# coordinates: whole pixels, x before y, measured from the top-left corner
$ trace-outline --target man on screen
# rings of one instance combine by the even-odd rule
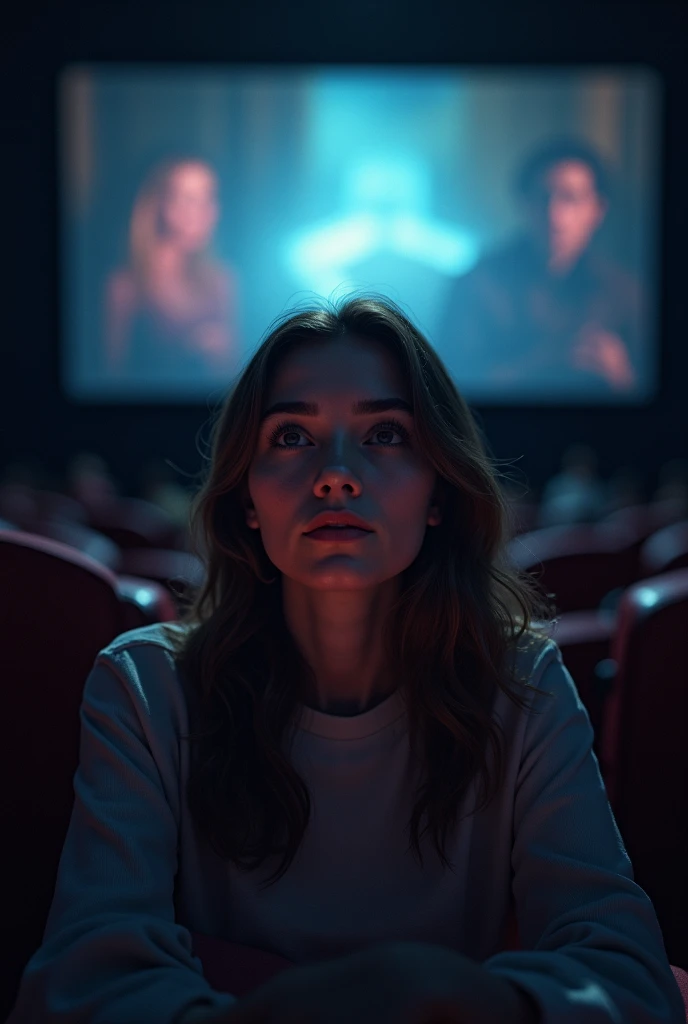
[[[593,392],[629,392],[636,386],[640,301],[639,284],[632,276],[598,252],[593,242],[608,210],[608,184],[604,165],[593,149],[580,141],[553,142],[534,153],[524,164],[517,179],[517,189],[526,213],[527,231],[501,249],[483,258],[471,271],[457,280],[451,290],[439,339],[440,345],[460,356],[458,367],[464,366],[466,379],[535,393],[541,389]]]

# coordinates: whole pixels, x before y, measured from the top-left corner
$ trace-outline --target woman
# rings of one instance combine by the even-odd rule
[[[359,298],[287,317],[263,342],[231,391],[215,429],[208,478],[196,500],[194,515],[207,556],[207,582],[183,624],[150,626],[119,636],[99,657],[85,685],[76,799],[43,944],[27,967],[11,1022],[151,1022],[400,1024],[424,1021],[680,1024],[684,1010],[651,901],[636,884],[600,778],[589,719],[555,644],[531,625],[538,598],[504,561],[505,512],[498,484],[468,409],[433,349],[393,303]],[[190,930],[277,953],[298,964],[241,999],[211,989],[192,950]],[[523,950],[504,951],[504,929],[513,898]]]
[[[216,175],[208,165],[198,159],[172,161],[155,168],[138,193],[131,218],[129,265],[114,272],[107,281],[105,334],[107,370],[185,379],[189,372],[232,371],[236,352],[236,289],[232,271],[210,258],[208,250],[219,218]]]

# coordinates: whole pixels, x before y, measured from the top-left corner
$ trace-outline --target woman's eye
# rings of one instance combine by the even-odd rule
[[[409,442],[409,432],[401,422],[391,422],[377,425],[369,434],[370,438],[375,439],[380,435],[386,436],[385,440],[377,441],[378,447],[398,447]],[[298,437],[305,437],[298,425],[286,424],[278,424],[270,434],[268,439],[270,447],[283,448],[298,448],[306,446],[298,443]],[[399,435],[400,440],[395,443],[393,439],[394,434]]]
[[[291,430],[283,433],[283,438],[289,438],[291,435],[291,438],[298,436],[299,432]],[[290,444],[287,442],[285,442],[285,446],[290,447],[297,447],[299,444]]]
[[[383,428],[374,432],[373,436],[376,437],[382,434],[389,436],[399,432],[391,428]],[[385,446],[396,446],[391,444],[387,445],[385,442]]]

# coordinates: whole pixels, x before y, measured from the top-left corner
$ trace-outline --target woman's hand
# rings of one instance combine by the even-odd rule
[[[397,942],[381,944],[350,955],[318,964],[291,968],[281,973],[238,1002],[231,1010],[204,1018],[205,1024],[497,1024],[529,1024],[537,1018],[530,1003],[505,979],[486,971],[478,964],[452,950],[424,943]]]

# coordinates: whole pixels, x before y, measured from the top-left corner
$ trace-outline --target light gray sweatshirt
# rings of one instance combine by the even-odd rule
[[[447,849],[453,870],[444,870],[427,835],[422,840],[423,868],[408,850],[407,826],[419,770],[410,757],[405,706],[400,690],[366,713],[344,718],[303,707],[290,757],[310,790],[313,813],[295,860],[280,881],[260,891],[278,861],[243,874],[217,856],[198,834],[184,797],[189,762],[187,700],[163,625],[156,625],[124,633],[101,652],[86,682],[82,700],[80,762],[74,780],[75,802],[42,946],[27,965],[9,1024],[173,1024],[194,1007],[229,1008],[235,997],[211,989],[191,948],[190,930],[249,945],[304,963],[335,957],[379,941],[404,939],[442,944],[463,953],[533,994],[548,1024],[684,1024],[683,1002],[669,965],[652,902],[633,880],[632,868],[610,808],[594,752],[589,718],[555,643],[543,639],[518,654],[518,672],[554,697],[523,691],[539,715],[521,711],[499,691],[493,708],[506,734],[506,776],[498,797],[485,810],[463,818],[479,796],[474,782],[465,797]],[[505,920],[514,898],[522,951],[502,951]]]

